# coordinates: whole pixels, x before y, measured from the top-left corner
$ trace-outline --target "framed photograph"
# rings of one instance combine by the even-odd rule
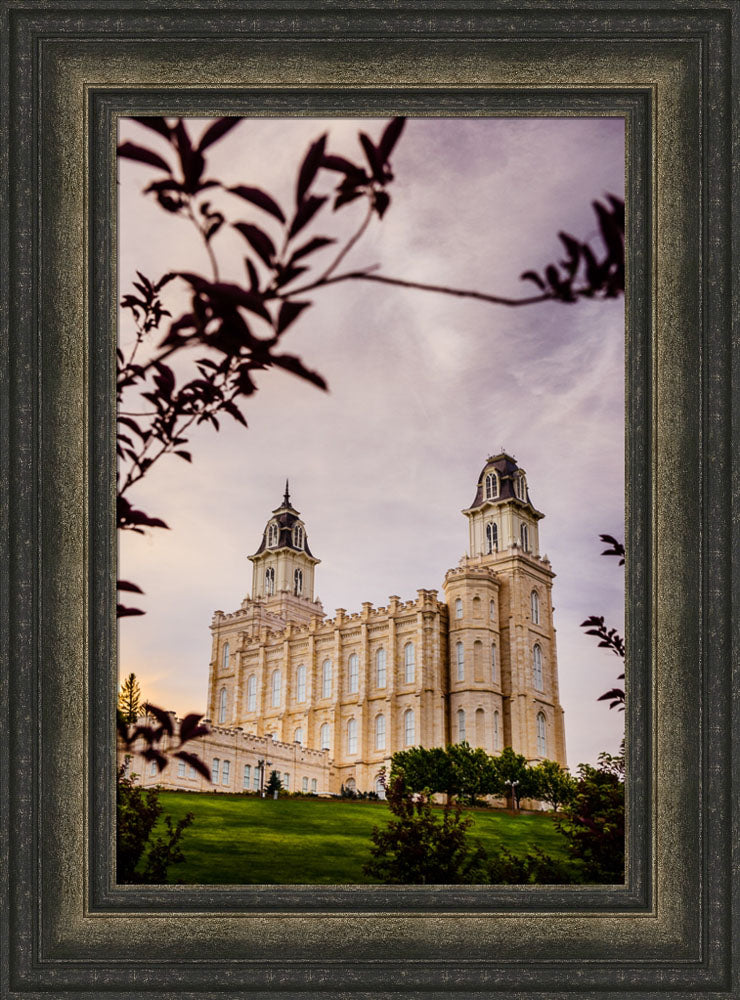
[[[733,294],[732,48],[737,45],[738,10],[732,3],[537,4],[279,4],[98,6],[16,1],[2,3],[5,164],[3,247],[5,358],[3,485],[9,527],[3,601],[3,937],[1,996],[244,996],[252,994],[453,994],[732,997],[739,988],[731,858],[738,816],[731,778],[737,762],[731,575],[738,538],[730,507],[737,449],[731,417]],[[209,534],[225,553],[188,586],[175,543],[170,555],[122,553],[120,604],[136,609],[172,590],[163,629],[168,668],[185,662],[198,597],[216,615],[203,623],[211,738],[234,748],[203,755],[211,785],[258,779],[262,793],[286,750],[274,788],[286,791],[384,792],[383,753],[417,744],[417,728],[436,724],[414,687],[425,659],[415,651],[432,635],[460,655],[438,711],[457,741],[496,750],[517,727],[496,699],[495,673],[477,676],[482,634],[505,666],[499,590],[486,596],[487,624],[473,600],[524,563],[543,577],[527,588],[522,619],[542,630],[523,696],[533,701],[527,759],[567,758],[559,728],[547,544],[540,550],[537,466],[564,477],[570,509],[578,476],[596,478],[601,415],[594,406],[623,392],[593,330],[578,364],[585,403],[576,425],[594,424],[563,462],[529,461],[515,441],[484,441],[461,500],[464,560],[442,581],[419,580],[417,604],[404,613],[428,625],[413,637],[397,614],[403,600],[374,591],[375,567],[340,563],[350,540],[332,538],[330,508],[317,520],[343,571],[350,610],[307,611],[321,593],[311,516],[298,497],[310,472],[325,473],[335,510],[354,504],[362,521],[361,463],[352,465],[345,493],[315,434],[305,448],[288,441],[284,476],[274,453],[289,434],[292,393],[321,391],[324,375],[295,331],[338,270],[335,260],[354,268],[344,309],[369,317],[367,290],[383,303],[371,317],[388,359],[362,362],[424,412],[442,450],[438,469],[412,468],[375,509],[390,522],[404,511],[440,551],[449,543],[427,503],[435,476],[446,478],[435,511],[472,460],[471,423],[489,435],[492,419],[454,413],[472,402],[424,382],[421,361],[435,344],[393,346],[420,327],[439,333],[437,373],[456,370],[443,334],[454,322],[467,323],[467,349],[482,351],[480,313],[452,312],[450,291],[543,299],[554,329],[579,328],[598,299],[625,307],[624,470],[626,573],[626,861],[624,881],[571,885],[360,883],[337,877],[191,880],[191,884],[123,884],[116,876],[116,723],[119,647],[123,674],[136,673],[136,650],[116,622],[116,527],[146,526],[167,507],[205,536],[203,506],[220,497],[233,520],[247,481],[269,502],[261,522]],[[272,458],[250,476],[236,466],[197,500],[175,479],[116,505],[116,356],[135,375],[137,331],[163,307],[174,314],[162,331],[193,340],[234,333],[234,289],[245,288],[237,305],[274,329],[249,342],[254,365],[239,374],[245,398],[283,368],[285,391],[265,400],[278,432],[262,446]],[[466,194],[492,213],[471,175],[490,152],[517,173],[566,178],[522,199],[522,212],[550,218],[552,199],[572,209],[586,147],[605,159],[619,131],[625,190],[582,191],[588,213],[576,234],[565,220],[557,254],[533,259],[524,283],[471,269],[471,284],[428,277],[428,244],[458,267],[475,222]],[[400,244],[392,272],[353,252],[398,210],[399,159],[415,135],[403,191],[418,189],[424,169],[457,193],[407,217],[417,243]],[[539,387],[544,420],[554,364],[538,335],[499,306],[490,323],[514,325],[523,345],[522,388],[499,389],[510,409]],[[275,226],[287,226],[287,247],[311,208],[340,230],[304,234],[337,242],[290,249],[318,272],[278,273]],[[204,257],[190,260],[170,230],[143,236],[118,156],[138,173],[135,194],[169,222],[192,225]],[[625,294],[608,266],[588,275],[586,246],[605,256],[624,194]],[[393,420],[362,442],[369,474],[412,453],[388,447]],[[179,428],[158,426],[159,445],[198,481],[197,455]],[[136,475],[147,468],[131,425],[118,457]],[[174,358],[161,357],[149,403],[159,414]],[[157,281],[172,271],[189,290],[157,307]],[[332,339],[324,359],[339,386],[350,361]],[[381,682],[398,675],[393,712],[380,726]],[[170,162],[181,164],[185,185],[213,181],[214,197],[173,185]],[[502,426],[537,437],[531,406],[520,420],[496,415]],[[441,304],[382,298],[393,282]],[[244,136],[250,122],[255,143],[276,163],[255,181],[260,162]],[[353,200],[367,205],[368,223],[340,228]],[[372,415],[376,401],[349,382],[350,401]],[[311,305],[280,291],[305,276]],[[165,762],[174,780],[188,781],[191,761]],[[319,697],[341,682],[343,694],[330,715]],[[304,632],[317,666],[301,681]],[[339,454],[359,432],[348,425],[332,439]],[[392,668],[379,674],[378,652],[392,647]],[[146,412],[118,409],[142,431]],[[261,710],[249,706],[259,665]],[[572,522],[592,525],[595,499]],[[180,715],[205,706],[160,704]],[[390,565],[387,587],[407,578]],[[277,290],[265,308],[265,274]],[[485,373],[469,396],[489,390]],[[253,645],[234,645],[246,626]]]

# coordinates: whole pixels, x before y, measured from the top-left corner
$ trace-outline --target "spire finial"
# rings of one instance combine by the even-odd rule
[[[286,477],[285,492],[283,502],[283,507],[290,507],[289,484],[288,480]]]

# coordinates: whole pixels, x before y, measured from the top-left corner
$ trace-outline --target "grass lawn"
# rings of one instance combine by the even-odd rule
[[[191,811],[196,821],[186,830],[181,843],[187,861],[169,868],[170,880],[194,884],[357,884],[375,881],[363,875],[362,866],[368,860],[372,827],[385,824],[391,815],[383,802],[301,798],[264,799],[248,796],[163,792],[159,798],[165,812],[175,821]],[[499,810],[472,810],[474,825],[469,832],[489,852],[502,844],[517,855],[536,845],[555,857],[564,857],[563,839],[548,815],[510,815]]]

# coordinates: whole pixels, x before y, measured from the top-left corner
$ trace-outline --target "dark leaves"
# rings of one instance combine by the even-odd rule
[[[201,713],[190,713],[183,718],[180,724],[179,732],[180,746],[188,741],[201,735],[207,735],[210,731],[209,727],[205,725],[200,725],[200,722],[203,717]]]
[[[122,580],[117,580],[117,589],[119,590],[141,594],[143,594],[143,592],[139,586],[131,582]]]
[[[619,565],[624,565],[625,561],[625,550],[624,545],[611,535],[607,534],[603,534],[599,536],[601,541],[610,546],[610,548],[606,549],[602,552],[602,555],[616,556],[619,557]]]
[[[323,159],[327,135],[326,132],[309,147],[299,172],[296,193],[296,204],[299,211],[303,203],[308,190],[317,173]]]
[[[168,525],[161,519],[149,516],[143,511],[132,507],[125,497],[119,496],[117,500],[117,523],[119,528],[131,530],[137,533],[144,533],[142,528],[149,527],[158,527],[167,529]]]
[[[210,781],[211,777],[210,771],[201,759],[195,754],[179,750],[174,753],[173,757],[183,760],[204,777]]]
[[[200,140],[197,149],[201,152],[216,142],[220,139],[244,119],[237,117],[226,117],[218,119],[207,128]]]
[[[141,146],[129,142],[125,142],[118,147],[118,156],[147,164],[164,170],[168,173],[171,173],[171,168],[163,158],[153,151]]]
[[[293,252],[288,263],[292,263],[303,257],[312,253],[317,250],[329,245],[336,243],[336,239],[324,237],[314,237],[305,244]]]
[[[386,127],[382,135],[377,148],[380,157],[384,163],[387,163],[391,153],[404,127],[406,119],[402,117],[396,117],[391,120]]]
[[[131,616],[137,616],[145,614],[144,610],[124,606],[120,604],[116,604],[116,616],[119,618]]]
[[[272,267],[276,252],[275,246],[269,236],[262,230],[258,227],[252,224],[242,222],[234,223],[234,228],[240,232],[262,260],[268,267]]]
[[[309,302],[284,301],[279,310],[276,333],[279,335],[298,317],[303,310],[312,304]]]
[[[234,187],[228,188],[228,190],[272,215],[282,223],[286,221],[283,213],[279,205],[265,192],[258,188],[239,185]]]
[[[169,141],[171,129],[163,117],[149,116],[143,117],[134,117],[131,119],[142,125],[157,132]]]
[[[144,704],[144,708],[147,714],[152,716],[159,722],[162,727],[163,732],[169,735],[173,735],[173,728],[172,715],[168,712],[153,705],[148,702]]]
[[[314,384],[323,390],[327,389],[327,385],[324,379],[317,373],[306,368],[300,358],[292,355],[272,355],[272,361],[275,365],[284,369]]]
[[[307,225],[316,213],[327,201],[327,197],[311,196],[302,202],[292,221],[289,233],[289,238],[292,239],[303,228]]]

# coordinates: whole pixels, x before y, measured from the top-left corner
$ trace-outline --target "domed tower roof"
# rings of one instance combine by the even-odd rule
[[[529,506],[536,517],[540,518],[545,516],[535,509],[531,501],[524,471],[519,467],[515,458],[505,452],[501,452],[488,458],[478,478],[475,497],[468,510],[473,510],[486,503],[510,501]],[[493,496],[486,489],[486,479],[491,473],[495,473],[497,480],[497,488]]]
[[[258,555],[269,548],[273,550],[285,548],[304,553],[310,557],[314,558],[308,545],[304,522],[300,519],[299,512],[292,506],[289,493],[289,484],[286,478],[285,491],[282,503],[272,511],[272,515],[265,527],[259,547],[253,555]],[[296,543],[296,533],[294,529],[296,525],[300,525],[303,530],[299,536],[300,544]],[[270,539],[270,529],[274,526],[277,530],[276,534]]]

